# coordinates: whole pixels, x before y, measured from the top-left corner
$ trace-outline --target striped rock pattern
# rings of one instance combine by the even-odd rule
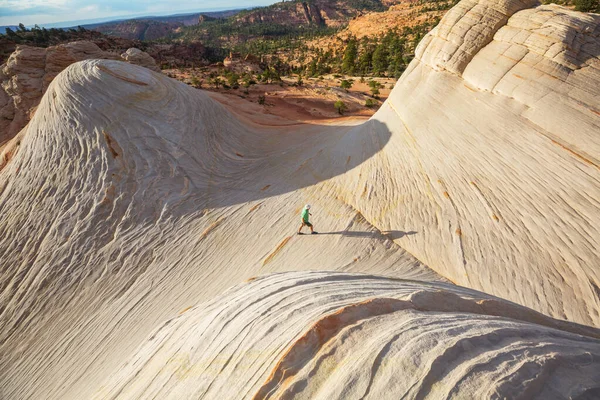
[[[405,393],[410,397],[493,397],[497,393],[545,398],[595,395],[597,342],[595,330],[572,323],[600,327],[600,175],[598,143],[600,130],[598,16],[524,1],[464,0],[423,41],[414,60],[376,116],[362,125],[258,125],[235,115],[199,91],[147,69],[116,61],[89,60],[71,65],[52,81],[29,125],[3,149],[0,176],[0,399],[86,399],[95,396],[152,397],[170,389],[182,395],[227,398],[226,393],[277,398],[317,396],[323,378],[326,395],[353,398],[381,398],[385,384],[392,395]],[[255,355],[257,362],[244,368],[247,381],[234,383],[207,373],[181,386],[169,378],[168,356],[179,357],[187,346],[214,346],[222,328],[239,337],[240,353],[256,348],[263,321],[257,312],[282,329],[272,341],[272,354]],[[282,297],[276,313],[269,314],[267,294],[258,284],[303,280],[302,275],[277,275],[222,295],[228,288],[256,276],[276,272],[317,270],[380,275],[404,280],[391,290],[361,292],[361,277],[336,309],[321,307],[335,302],[324,288],[298,288],[297,296],[306,296],[306,314]],[[349,342],[339,343],[341,331],[325,329],[338,358],[316,366],[322,348],[293,347],[299,338],[337,312],[353,321],[364,314],[366,335],[355,334],[347,323]],[[296,237],[302,205],[311,203],[318,235]],[[237,293],[256,300],[255,313],[227,296]],[[408,343],[414,333],[418,341],[398,350],[387,333]],[[411,371],[405,381],[385,379],[391,372]],[[188,348],[192,362],[207,366],[197,349]],[[463,339],[470,358],[461,358],[455,343]],[[293,378],[283,386],[287,363],[293,363]],[[389,342],[384,364],[373,361]],[[219,320],[202,319],[215,310],[224,310]],[[370,353],[354,360],[351,348]],[[339,276],[332,272],[319,275],[324,282]],[[300,318],[286,330],[285,318]],[[426,306],[415,305],[424,290]],[[511,348],[521,358],[509,362]],[[368,278],[385,286],[390,279]],[[191,332],[205,334],[200,344]],[[483,334],[483,342],[466,339]],[[320,379],[305,379],[315,370]],[[452,283],[486,293],[459,288]]]
[[[315,272],[289,273],[259,278],[238,286],[205,305],[187,311],[158,328],[128,362],[95,396],[100,399],[159,398],[303,399],[492,398],[592,398],[600,394],[600,330],[554,320],[516,304],[452,285],[383,278],[367,275]]]

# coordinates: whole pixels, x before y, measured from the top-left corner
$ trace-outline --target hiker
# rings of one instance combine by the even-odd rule
[[[302,223],[298,231],[298,234],[303,234],[301,231],[304,226],[308,226],[311,230],[311,234],[315,234],[318,233],[313,230],[313,226],[309,221],[309,216],[313,215],[309,212],[311,206],[307,204],[303,209],[301,213],[301,217]]]

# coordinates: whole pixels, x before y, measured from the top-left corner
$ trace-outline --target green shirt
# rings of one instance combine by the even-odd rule
[[[309,210],[305,208],[302,211],[302,220],[305,222],[309,222]]]

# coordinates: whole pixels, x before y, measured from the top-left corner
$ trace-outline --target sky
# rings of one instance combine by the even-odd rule
[[[15,25],[22,23],[27,26],[37,24],[41,25],[61,22],[118,18],[132,16],[168,15],[186,12],[207,11],[254,7],[271,4],[276,0],[149,0],[21,0],[0,0],[0,26]]]

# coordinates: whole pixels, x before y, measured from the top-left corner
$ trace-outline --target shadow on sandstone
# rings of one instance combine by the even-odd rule
[[[394,240],[402,238],[406,236],[414,235],[419,232],[413,231],[387,230],[389,231],[346,231],[324,232],[319,232],[319,235],[340,235],[345,237],[370,238],[375,238],[383,236],[389,239]]]

